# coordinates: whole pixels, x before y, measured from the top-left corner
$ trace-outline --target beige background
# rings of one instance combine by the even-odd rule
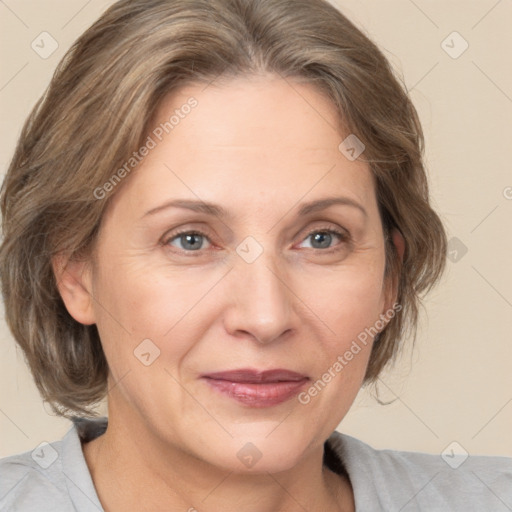
[[[447,228],[452,253],[444,279],[427,300],[415,350],[406,354],[394,371],[382,375],[379,386],[383,400],[396,399],[391,405],[381,406],[363,389],[338,429],[361,439],[376,447],[441,453],[455,440],[470,454],[512,455],[512,238],[512,176],[510,158],[512,127],[512,33],[510,29],[512,2],[505,0],[413,0],[337,0],[336,5],[382,47],[399,70],[420,114],[425,131],[432,200]],[[5,172],[23,121],[45,88],[58,61],[77,36],[112,2],[107,0],[68,0],[54,1],[5,0],[0,3],[2,65],[0,75],[1,135],[0,172]],[[41,401],[19,351],[5,325],[2,312],[0,334],[0,457],[34,448],[41,442],[59,439],[71,425],[67,421],[50,415]],[[45,30],[59,43],[56,51],[44,60],[31,47],[31,42]],[[470,46],[456,59],[444,51],[442,42],[455,30]],[[462,38],[451,35],[444,45],[453,55],[464,47]]]

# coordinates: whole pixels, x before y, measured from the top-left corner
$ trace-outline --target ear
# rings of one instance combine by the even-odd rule
[[[70,259],[68,255],[60,253],[52,258],[52,266],[56,279],[58,289],[66,308],[71,316],[78,322],[86,325],[90,325],[95,323],[93,304],[92,287],[92,279],[91,268],[89,260],[84,260]]]
[[[405,250],[405,243],[404,239],[402,235],[398,229],[394,228],[392,231],[392,240],[394,244],[395,245],[400,258],[400,261],[403,262],[403,258]]]
[[[388,311],[393,308],[398,296],[398,290],[399,276],[394,276],[393,283],[385,283],[388,285],[389,295],[386,295],[388,299],[386,303],[386,307],[385,311]],[[395,245],[400,261],[402,265],[405,251],[405,241],[402,235],[398,229],[393,228],[391,235],[392,241]]]

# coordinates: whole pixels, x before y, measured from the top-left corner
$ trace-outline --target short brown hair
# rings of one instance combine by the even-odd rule
[[[324,0],[122,0],[112,5],[73,45],[58,66],[49,87],[27,118],[1,189],[3,240],[0,250],[0,275],[8,325],[24,353],[41,394],[60,415],[94,414],[92,406],[106,395],[108,369],[96,325],[81,325],[69,315],[60,296],[51,263],[52,256],[62,252],[77,257],[90,254],[104,213],[113,194],[98,201],[94,190],[104,185],[146,138],[152,116],[163,96],[189,83],[208,82],[220,76],[238,76],[265,71],[311,83],[330,97],[346,130],[358,137],[366,146],[363,156],[371,168],[386,241],[386,275],[395,283],[400,309],[375,341],[364,382],[373,383],[386,364],[394,359],[404,339],[412,332],[414,343],[421,296],[437,282],[445,267],[446,236],[441,220],[430,206],[427,179],[422,160],[424,140],[418,116],[406,90],[377,46],[341,13]],[[403,235],[406,247],[402,264],[389,235],[394,227]]]

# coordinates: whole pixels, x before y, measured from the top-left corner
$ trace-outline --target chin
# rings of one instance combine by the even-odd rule
[[[227,434],[221,443],[218,439],[213,439],[208,443],[208,457],[205,452],[201,454],[203,459],[216,466],[237,473],[275,473],[289,470],[297,465],[310,445],[312,440],[306,437],[304,432],[291,432],[281,426],[277,428],[274,421],[272,428],[263,428],[260,423],[240,425],[240,435],[233,434],[233,438],[227,439]]]

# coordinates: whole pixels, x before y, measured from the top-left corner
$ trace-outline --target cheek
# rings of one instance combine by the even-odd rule
[[[339,349],[355,337],[366,328],[375,324],[383,310],[384,305],[383,282],[380,268],[376,266],[373,272],[363,265],[344,267],[328,275],[319,273],[301,278],[298,294],[325,325],[330,328],[330,332],[334,337],[334,348]]]
[[[344,269],[332,274],[329,279],[316,280],[318,286],[310,288],[306,301],[318,315],[321,323],[327,327],[322,330],[328,334],[322,338],[322,363],[318,368],[312,384],[299,399],[300,403],[321,410],[336,410],[336,417],[339,421],[349,409],[362,384],[376,333],[374,329],[383,309],[382,281],[379,277],[380,268],[376,268],[376,272],[367,272],[353,267]]]
[[[161,337],[173,327],[199,297],[198,282],[193,287],[190,279],[182,279],[187,275],[192,277],[192,273],[166,272],[145,263],[143,258],[122,257],[117,259],[111,258],[111,264],[105,265],[97,280],[98,285],[97,292],[105,311],[99,311],[101,317],[108,323],[114,320],[134,337]]]
[[[376,332],[373,330],[383,311],[384,301],[382,291],[383,282],[380,273],[381,269],[379,265],[373,265],[374,272],[369,270],[370,265],[348,265],[330,273],[316,271],[302,276],[297,294],[314,314],[311,321],[317,334],[318,348],[315,354],[321,362],[317,366],[313,383],[302,396],[302,404],[311,404],[312,407],[329,409],[335,403],[337,413],[348,410],[362,383]]]
[[[107,359],[115,380],[129,370],[137,372],[141,370],[141,361],[137,359],[137,355],[150,353],[150,360],[157,354],[153,368],[162,365],[171,368],[179,364],[202,334],[204,325],[216,318],[217,310],[205,310],[204,305],[208,300],[203,300],[220,276],[204,275],[190,267],[172,271],[140,262],[131,258],[111,258],[96,278],[96,287],[97,301],[95,301],[97,324]]]

